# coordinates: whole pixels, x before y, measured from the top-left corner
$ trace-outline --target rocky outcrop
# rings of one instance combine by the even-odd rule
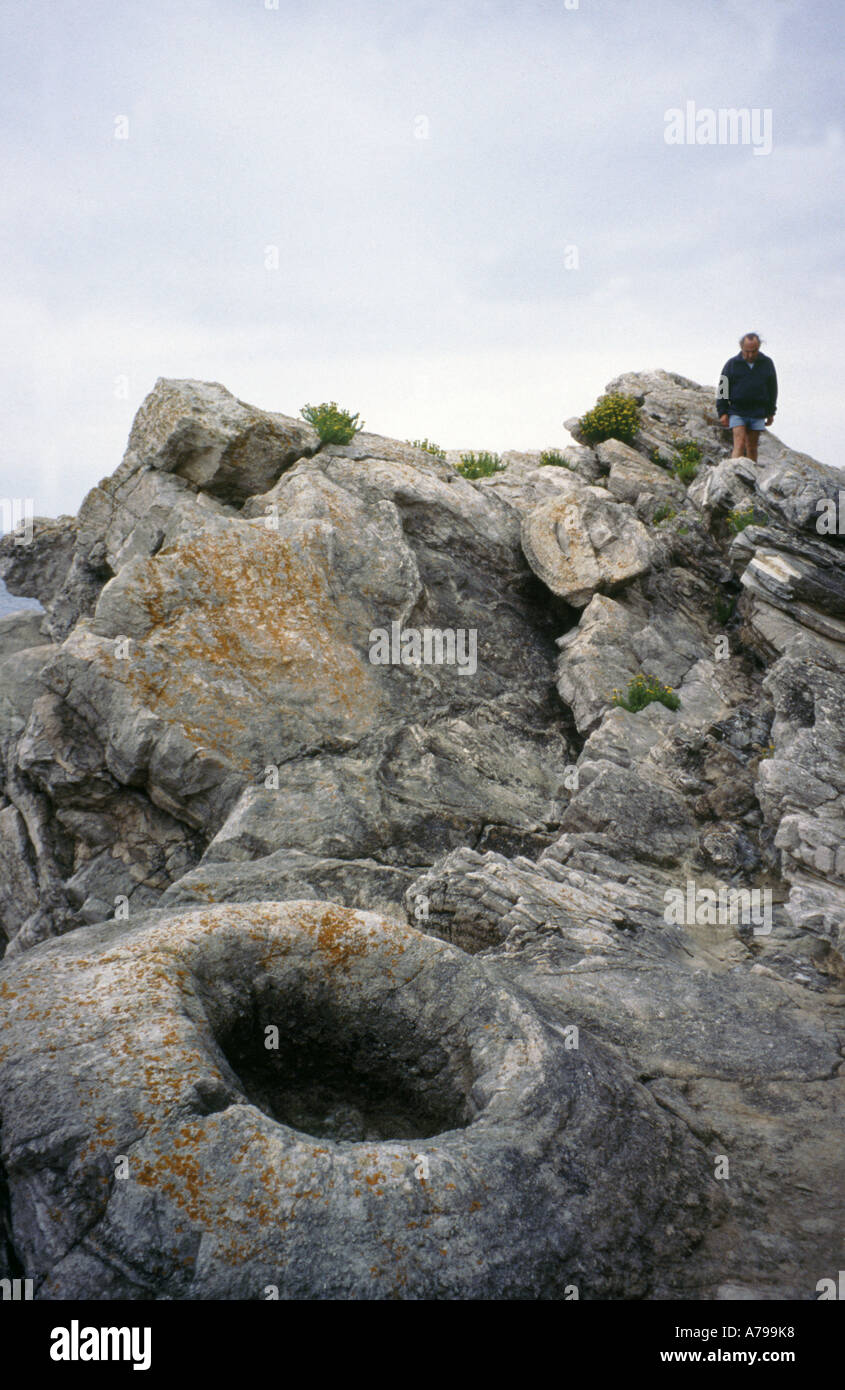
[[[409,873],[461,842],[541,847],[558,817],[562,777],[574,754],[547,676],[557,620],[536,610],[536,586],[519,546],[520,513],[493,492],[475,487],[424,452],[368,435],[309,457],[315,440],[278,416],[277,434],[219,387],[161,382],[139,414],[122,467],[85,499],[79,518],[85,558],[111,573],[93,609],[39,665],[40,686],[14,762],[56,810],[62,830],[68,905],[82,923],[98,920],[121,898],[146,907],[205,854],[216,866],[296,851],[349,862],[361,905],[399,905]],[[374,632],[391,634],[395,625],[474,638],[465,664],[371,660]],[[243,460],[242,488],[274,484],[237,509],[195,486],[203,468],[220,453]]]
[[[633,442],[567,446],[554,467],[533,453],[506,454],[504,470],[470,483],[447,458],[363,431],[348,446],[324,445],[304,423],[244,404],[218,384],[161,380],[139,410],[122,464],[86,496],[77,518],[35,519],[31,542],[0,541],[0,577],[44,608],[0,620],[0,1000],[0,1267],[27,1271],[42,1298],[186,1298],[327,1297],[593,1297],[811,1297],[825,1260],[836,1269],[838,1221],[828,1202],[840,1161],[830,1117],[841,1088],[837,1026],[842,997],[845,615],[842,535],[818,522],[839,501],[845,477],[763,434],[759,462],[726,459],[710,390],[668,372],[630,373],[609,384],[638,398],[642,421]],[[664,465],[680,436],[697,441],[703,465],[687,487]],[[629,682],[644,672],[680,700],[625,709]]]

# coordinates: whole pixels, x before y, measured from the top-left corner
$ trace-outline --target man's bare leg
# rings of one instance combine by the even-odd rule
[[[733,449],[732,458],[748,456],[746,452],[748,431],[745,425],[733,427]]]
[[[747,441],[746,446],[748,458],[753,461],[757,461],[758,442],[761,431],[748,428],[746,432],[747,434]]]

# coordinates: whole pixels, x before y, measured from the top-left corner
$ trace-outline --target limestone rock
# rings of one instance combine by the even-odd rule
[[[196,488],[225,501],[237,501],[266,490],[295,459],[317,450],[320,441],[315,431],[306,423],[244,404],[218,383],[159,379],[137,414],[129,437],[128,452],[145,464],[182,477]]]
[[[37,599],[44,605],[49,604],[59,591],[71,562],[77,531],[77,519],[67,516],[56,519],[38,517],[32,518],[32,535],[29,541],[11,531],[0,539],[0,575],[10,593]]]
[[[749,526],[736,537],[731,547],[732,559],[740,573],[742,585],[769,604],[783,609],[806,627],[835,642],[845,643],[845,579],[842,575],[840,557],[833,546],[807,539],[801,544],[778,531]]]
[[[617,500],[634,505],[642,498],[664,502],[671,500],[677,503],[682,501],[685,495],[684,486],[665,469],[644,458],[637,450],[617,440],[610,440],[596,445],[596,453],[600,461],[608,467],[607,489]]]
[[[15,653],[44,644],[41,628],[44,614],[28,609],[10,614],[0,620],[0,660],[4,660]]]
[[[14,805],[9,805],[0,811],[0,930],[4,948],[15,937],[29,917],[36,912],[39,904],[37,875],[29,861],[29,844],[24,821]]]
[[[624,602],[597,593],[585,609],[579,625],[558,639],[557,687],[563,701],[571,707],[577,728],[585,734],[592,730],[605,712],[612,708],[614,696],[626,697],[629,681],[640,672],[657,677],[667,687],[678,689],[698,664],[713,650],[706,623],[696,608],[703,597],[700,586],[682,571],[662,576],[650,599],[641,593],[627,595]],[[694,692],[690,688],[682,699],[682,719]]]
[[[557,687],[562,699],[572,710],[577,728],[583,732],[589,730],[610,706],[616,689],[623,693],[629,681],[637,674],[638,664],[632,645],[633,636],[640,626],[636,613],[607,596],[596,593],[585,608],[579,625],[557,640],[561,653],[557,669]]]
[[[53,649],[49,644],[22,648],[0,659],[0,741],[18,736],[23,732],[35,701],[43,692],[41,672],[53,653]],[[40,620],[41,615],[35,614],[36,618]],[[19,629],[17,636],[22,636]]]
[[[617,589],[649,568],[651,556],[648,534],[629,507],[610,501],[603,490],[580,486],[574,483],[561,496],[540,504],[523,520],[522,533],[523,550],[533,570],[552,592],[576,607],[585,607],[598,590]]]
[[[589,484],[599,481],[607,472],[607,466],[603,464],[593,449],[580,445],[570,445],[546,452],[556,452],[564,461],[563,465],[541,464],[541,451],[529,452],[509,451],[501,455],[502,463],[506,465],[506,474],[498,476],[497,481],[509,481],[515,476],[523,476],[540,468],[555,468],[562,467],[576,474],[583,481]]]
[[[720,509],[724,514],[753,504],[755,492],[754,484],[757,468],[751,461],[743,458],[733,459],[722,459],[711,467],[701,468],[687,489],[688,496],[703,512],[710,514]]]
[[[841,946],[845,929],[845,731],[842,718],[845,698],[845,669],[809,638],[796,639],[769,672],[764,683],[775,703],[771,756],[759,762],[758,793],[764,815],[775,830],[775,844],[781,852],[784,876],[794,886],[789,905],[794,921]]]

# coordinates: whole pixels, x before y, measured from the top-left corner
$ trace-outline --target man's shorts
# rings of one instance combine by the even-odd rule
[[[729,427],[733,428],[741,426],[752,429],[756,431],[763,431],[766,427],[766,422],[765,418],[759,418],[745,417],[732,413],[729,417]]]

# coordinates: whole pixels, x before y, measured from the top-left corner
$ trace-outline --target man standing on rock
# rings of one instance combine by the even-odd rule
[[[775,368],[773,360],[760,351],[760,336],[755,333],[747,333],[740,340],[740,352],[726,362],[722,370],[716,402],[716,411],[722,426],[733,428],[733,457],[746,457],[756,462],[759,434],[764,428],[772,424],[776,409],[778,388]]]

